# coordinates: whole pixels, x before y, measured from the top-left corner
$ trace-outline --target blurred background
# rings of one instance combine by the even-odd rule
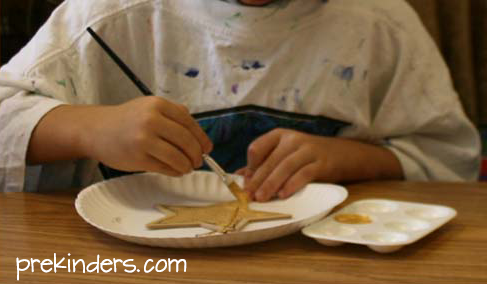
[[[4,64],[24,46],[35,33],[40,26],[44,23],[51,13],[59,4],[63,2],[62,0],[0,0],[0,64]]]
[[[454,83],[466,112],[472,121],[478,126],[483,138],[484,148],[484,156],[487,156],[487,0],[407,0],[415,8],[440,49],[446,61],[450,68]],[[63,0],[0,0],[0,65],[6,63],[21,47],[25,45],[52,12]],[[487,174],[487,161],[483,172]]]

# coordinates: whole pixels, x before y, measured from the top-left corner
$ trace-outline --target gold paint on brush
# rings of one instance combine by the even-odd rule
[[[228,186],[228,187],[232,193],[239,202],[241,204],[246,206],[247,205],[249,201],[248,194],[244,191],[241,188],[235,181],[232,181]]]

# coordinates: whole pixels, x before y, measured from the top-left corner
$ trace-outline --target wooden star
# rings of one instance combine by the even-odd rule
[[[240,230],[250,222],[259,221],[274,220],[291,218],[292,216],[288,214],[270,212],[253,210],[248,208],[248,198],[245,192],[240,190],[236,192],[233,187],[232,192],[237,197],[237,201],[224,202],[202,207],[157,205],[156,208],[167,216],[147,224],[147,228],[152,229],[177,228],[182,227],[205,227],[213,232],[226,233]]]

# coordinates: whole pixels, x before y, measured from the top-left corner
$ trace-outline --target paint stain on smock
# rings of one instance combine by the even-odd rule
[[[341,80],[346,81],[347,85],[349,85],[353,79],[354,77],[354,66],[345,66],[339,65],[341,66],[337,66],[334,70],[334,75],[340,78]]]

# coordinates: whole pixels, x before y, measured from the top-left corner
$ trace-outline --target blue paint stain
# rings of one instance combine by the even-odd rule
[[[200,71],[198,69],[194,68],[190,68],[186,71],[185,76],[192,78],[196,78],[199,74]]]
[[[239,86],[238,83],[233,85],[232,84],[231,90],[233,94],[238,94],[238,90]]]
[[[266,66],[260,63],[261,62],[256,61],[256,63],[255,61],[253,65],[252,63],[252,68],[254,69],[258,69],[263,68]]]
[[[285,108],[287,105],[287,97],[288,96],[285,95],[281,96],[278,100],[278,106],[281,108]]]
[[[266,66],[257,60],[243,60],[241,67],[241,68],[245,70],[249,70],[253,69],[255,70],[263,68]]]
[[[301,95],[301,90],[299,89],[295,89],[294,92],[294,98],[295,104],[296,104],[298,108],[302,108],[302,99],[300,93]]]
[[[336,67],[334,71],[334,74],[340,78],[342,80],[346,81],[348,84],[353,80],[354,76],[354,66],[345,66],[339,65],[341,66]]]
[[[391,146],[392,145],[391,140],[391,139],[387,137],[385,138],[384,138],[382,142],[383,144],[383,145],[387,146]]]

